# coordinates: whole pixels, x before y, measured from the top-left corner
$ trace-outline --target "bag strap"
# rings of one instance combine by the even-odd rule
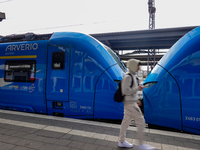
[[[128,74],[131,76],[132,80],[130,88],[131,87],[132,88],[134,81],[132,76],[129,72]]]

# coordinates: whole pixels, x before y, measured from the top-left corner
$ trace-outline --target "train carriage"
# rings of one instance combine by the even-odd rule
[[[145,80],[144,84],[147,88],[143,89],[144,109],[144,114],[146,122],[150,124],[173,128],[179,130],[193,133],[200,134],[200,27],[198,27],[188,33],[175,43],[171,48],[163,57],[154,68]]]
[[[116,81],[121,80],[125,73],[126,69],[115,53],[110,49],[92,37],[81,33],[69,32],[60,32],[52,34],[38,35],[30,33],[19,35],[14,35],[2,37],[0,41],[0,108],[13,110],[62,116],[67,117],[89,119],[123,119],[123,104],[114,102],[113,95],[117,88],[117,83]]]

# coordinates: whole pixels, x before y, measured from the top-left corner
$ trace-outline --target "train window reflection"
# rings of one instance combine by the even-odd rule
[[[87,89],[91,89],[91,77],[86,77],[85,82],[85,88]]]
[[[177,88],[175,87],[177,87],[176,83],[173,82],[172,85],[172,93],[176,93],[177,92]]]
[[[183,81],[183,87],[185,87],[181,90],[183,95],[184,96],[188,97],[192,96],[192,87],[191,89],[192,85],[192,82],[193,84],[192,79],[186,79],[184,80]]]
[[[65,52],[53,52],[52,55],[52,69],[64,69],[65,65]]]
[[[74,78],[74,89],[79,89],[81,85],[80,84],[81,82],[81,78],[75,77]]]
[[[195,85],[194,92],[195,96],[200,96],[200,79],[196,79],[195,81]]]
[[[170,85],[169,81],[167,81],[165,87],[166,92],[170,92]]]
[[[109,84],[107,80],[104,80],[103,87],[103,89],[108,90],[109,90]]]

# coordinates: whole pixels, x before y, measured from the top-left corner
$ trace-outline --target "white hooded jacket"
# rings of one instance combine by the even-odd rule
[[[139,102],[139,98],[137,93],[140,89],[138,85],[137,80],[135,76],[135,72],[136,73],[138,68],[139,60],[131,59],[127,62],[127,68],[129,69],[129,73],[132,75],[134,82],[133,80],[133,84],[131,88],[130,86],[131,86],[132,79],[130,75],[128,75],[128,71],[122,80],[121,85],[122,90],[122,94],[125,95],[123,103],[125,104],[123,105],[129,105],[130,107],[131,103],[133,105],[138,102]]]

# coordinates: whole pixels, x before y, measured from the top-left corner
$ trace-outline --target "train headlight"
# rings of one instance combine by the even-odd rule
[[[158,82],[149,82],[144,84],[145,88],[148,88],[152,86]]]

